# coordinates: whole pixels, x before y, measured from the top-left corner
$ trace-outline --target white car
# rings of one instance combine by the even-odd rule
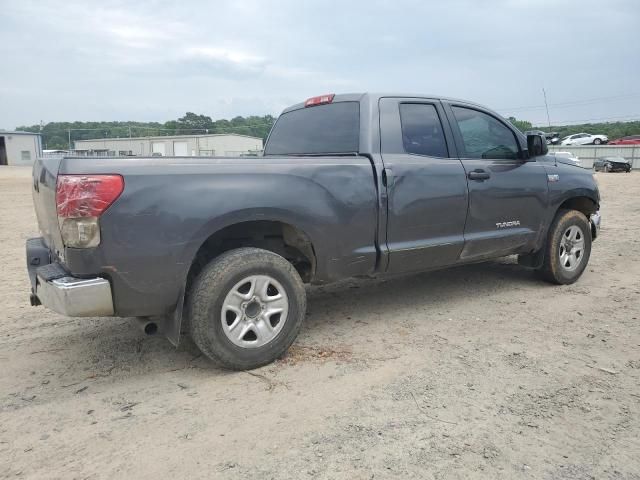
[[[560,143],[560,145],[588,145],[592,144],[597,145],[604,144],[608,142],[608,137],[604,135],[593,135],[586,133],[579,133],[565,137],[564,137]]]
[[[558,152],[554,152],[553,155],[557,158],[562,158],[568,160],[574,164],[578,166],[582,166],[578,157],[573,155],[574,154],[570,152],[566,152],[560,151]]]

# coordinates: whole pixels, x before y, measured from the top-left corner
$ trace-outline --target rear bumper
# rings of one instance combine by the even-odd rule
[[[596,212],[590,216],[590,222],[592,234],[592,238],[595,239],[599,236],[600,232],[601,224],[601,216],[599,211]]]
[[[80,279],[68,276],[48,281],[37,274],[36,285],[33,293],[42,305],[58,313],[72,317],[112,316],[114,312],[110,285],[108,280],[102,278]]]
[[[27,254],[27,264],[32,287],[31,300],[32,305],[42,305],[58,313],[72,317],[113,316],[114,312],[111,287],[108,280],[100,277],[90,278],[76,278],[66,272],[62,266],[56,263],[50,263],[50,257],[42,255],[45,248],[41,239],[29,239],[26,246]]]

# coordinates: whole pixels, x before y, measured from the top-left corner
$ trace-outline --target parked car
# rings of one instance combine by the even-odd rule
[[[608,137],[604,135],[593,135],[586,133],[580,133],[565,137],[561,140],[560,145],[587,145],[592,144],[596,145],[605,144],[608,142]]]
[[[354,276],[372,276],[431,270],[518,254],[519,264],[536,270],[543,279],[560,285],[576,282],[586,268],[600,223],[598,187],[591,172],[562,162],[547,154],[547,145],[539,135],[525,136],[494,111],[470,102],[434,97],[364,94],[328,95],[312,98],[284,110],[269,134],[262,158],[216,158],[134,157],[94,161],[88,158],[53,158],[34,162],[33,196],[41,237],[26,241],[27,265],[31,283],[31,302],[71,317],[138,317],[145,332],[163,331],[174,344],[178,344],[183,316],[195,343],[206,356],[228,369],[249,369],[264,365],[283,355],[299,333],[306,311],[305,283],[323,284]]]
[[[559,140],[557,132],[545,132],[541,130],[530,130],[524,132],[525,136],[532,135],[539,135],[543,136],[546,140],[547,145],[553,144],[557,144]]]
[[[578,166],[582,165],[581,164],[579,158],[572,153],[570,152],[565,152],[561,151],[559,152],[554,152],[553,155],[557,158],[562,158],[567,160]]]
[[[557,132],[550,132],[545,135],[547,140],[547,144],[554,145],[558,144],[560,142],[559,133]]]
[[[640,145],[640,135],[630,135],[632,136],[627,136],[617,139],[608,142],[609,145]]]
[[[546,134],[544,131],[540,130],[529,130],[524,132],[525,136],[532,135],[537,135],[546,136]]]
[[[632,167],[630,162],[624,158],[619,156],[609,156],[605,157],[599,158],[594,162],[594,170],[597,171],[612,172],[621,171],[629,173]]]

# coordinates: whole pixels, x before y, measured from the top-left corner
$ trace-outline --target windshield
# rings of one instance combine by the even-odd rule
[[[285,113],[279,117],[271,132],[265,147],[264,155],[324,154],[322,153],[354,153],[359,151],[359,102],[339,102],[330,104],[298,109]]]

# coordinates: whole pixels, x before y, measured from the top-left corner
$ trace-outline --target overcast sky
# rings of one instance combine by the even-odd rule
[[[503,114],[546,124],[542,87],[546,89],[552,122],[640,118],[640,0],[458,0],[274,1],[243,0],[149,1],[2,0],[0,15],[0,129],[53,121],[121,120],[162,121],[174,119],[189,111],[208,115],[215,119],[244,115],[278,114],[285,106],[315,95],[334,92],[389,91],[425,93],[463,98],[486,104]]]

